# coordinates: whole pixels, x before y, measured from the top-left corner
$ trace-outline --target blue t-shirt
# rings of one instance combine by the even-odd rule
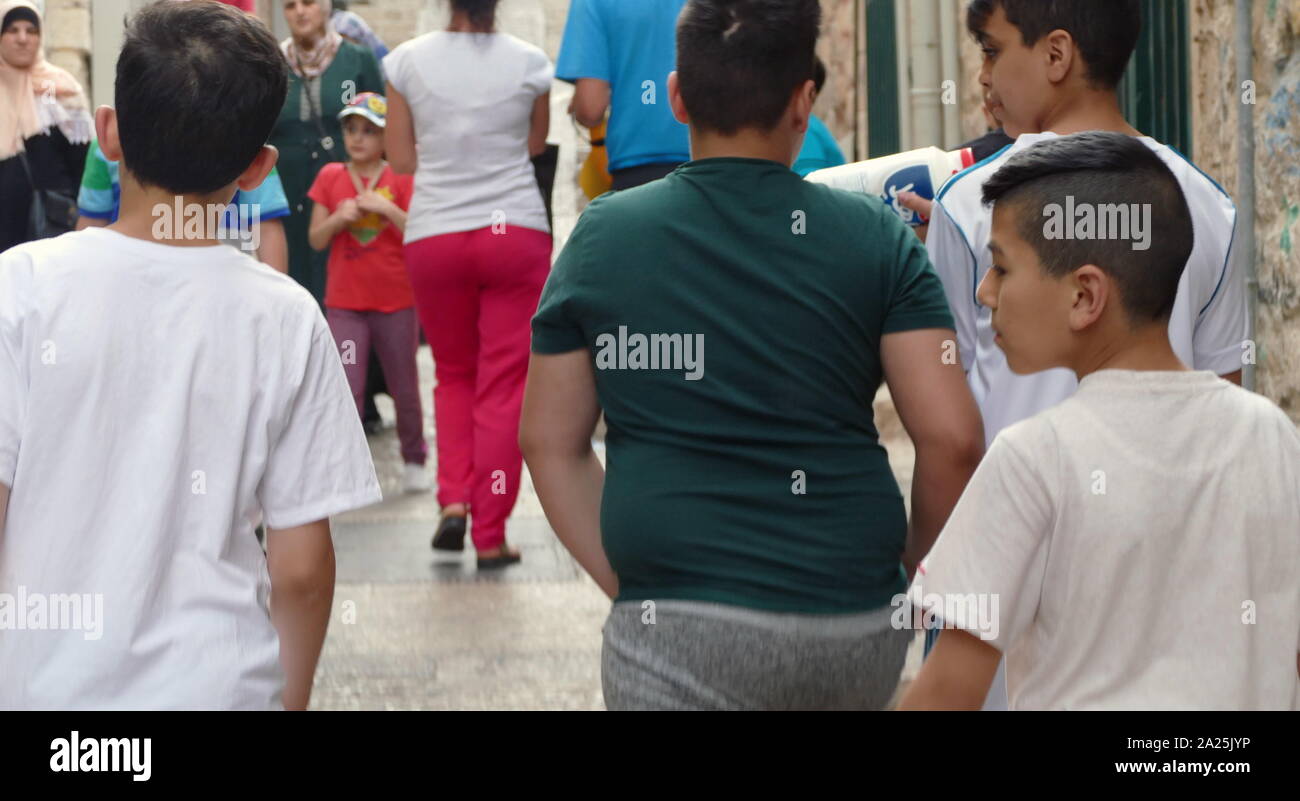
[[[838,144],[825,124],[816,115],[810,116],[809,125],[802,148],[792,169],[802,177],[816,170],[845,164],[846,160]]]
[[[120,208],[120,183],[118,162],[107,160],[96,141],[92,141],[87,156],[77,200],[79,212],[82,216],[116,222]],[[246,191],[238,189],[232,200],[232,205],[258,205],[261,221],[287,216],[291,212],[277,171],[274,167],[257,189]],[[234,216],[228,216],[227,224],[233,226]]]
[[[675,68],[675,26],[686,0],[575,0],[570,7],[555,74],[569,83],[585,77],[607,81],[611,86],[610,116],[606,139],[610,171],[646,164],[686,162],[690,158],[688,128],[673,117],[667,93],[667,77]]]

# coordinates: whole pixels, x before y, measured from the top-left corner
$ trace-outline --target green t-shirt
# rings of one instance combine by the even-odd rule
[[[912,329],[954,327],[943,290],[920,241],[880,200],[806,182],[783,164],[747,158],[714,158],[686,163],[662,180],[597,198],[584,212],[550,275],[533,322],[533,351],[546,354],[590,348],[599,400],[607,418],[607,466],[601,517],[604,547],[620,582],[619,600],[686,599],[789,612],[846,613],[880,608],[906,588],[900,558],[908,529],[902,499],[874,425],[871,403],[882,380],[881,335]]]

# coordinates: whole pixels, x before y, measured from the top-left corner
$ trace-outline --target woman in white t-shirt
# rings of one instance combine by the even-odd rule
[[[519,561],[519,554],[505,544],[505,522],[516,500],[521,466],[517,437],[530,344],[530,321],[550,268],[551,242],[546,212],[530,159],[544,150],[549,123],[549,91],[554,68],[541,49],[494,29],[496,0],[452,0],[449,27],[403,43],[385,58],[389,105],[386,145],[389,162],[398,172],[415,174],[415,188],[405,235],[405,254],[421,322],[434,354],[437,383],[434,395],[438,458],[438,500],[443,512],[432,546],[437,550],[461,551],[470,512],[479,568],[499,567]]]

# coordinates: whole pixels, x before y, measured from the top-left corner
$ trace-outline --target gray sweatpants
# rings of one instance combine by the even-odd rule
[[[899,680],[912,632],[890,627],[891,607],[850,615],[816,615],[775,613],[722,604],[666,600],[654,602],[653,613],[640,602],[615,603],[603,629],[602,680],[605,703],[609,710],[655,710],[882,709],[890,700]]]

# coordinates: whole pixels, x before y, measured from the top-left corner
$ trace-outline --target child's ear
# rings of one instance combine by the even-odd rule
[[[1077,44],[1068,32],[1058,29],[1045,36],[1047,64],[1046,74],[1049,81],[1054,84],[1060,84],[1069,74],[1077,53]]]
[[[274,146],[264,145],[245,171],[238,177],[236,182],[239,189],[245,191],[251,191],[261,185],[278,160],[278,151]]]
[[[1071,330],[1079,332],[1094,324],[1101,318],[1112,299],[1113,285],[1109,276],[1096,265],[1088,264],[1075,270],[1070,277],[1071,288],[1074,294],[1069,314],[1069,322]]]
[[[686,125],[690,124],[689,114],[682,99],[679,86],[677,72],[674,70],[669,74],[667,84],[671,109],[674,117],[679,122]]]
[[[121,161],[122,153],[119,136],[115,109],[110,106],[105,105],[97,108],[94,117],[97,140],[100,150],[108,160],[116,162]]]

